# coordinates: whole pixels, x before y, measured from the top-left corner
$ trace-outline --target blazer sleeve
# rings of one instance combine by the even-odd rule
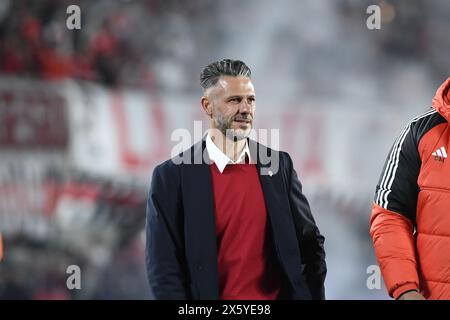
[[[305,264],[305,275],[311,294],[313,300],[321,300],[325,299],[325,291],[324,284],[327,271],[325,257],[324,242],[325,238],[320,232],[315,222],[308,202],[302,191],[302,186],[299,180],[296,172],[293,166],[292,160],[288,154],[283,152],[287,163],[287,177],[289,184],[289,192],[288,190],[291,211],[293,216],[299,246],[303,263]]]
[[[167,300],[172,299],[190,299],[190,292],[188,289],[188,280],[183,238],[183,216],[179,186],[179,179],[176,173],[177,169],[174,164],[169,165],[164,164],[155,168],[153,174],[147,203],[146,222],[146,265],[149,283],[154,295],[156,299],[163,299]]]
[[[417,201],[419,189],[417,182],[421,163],[416,137],[413,128],[402,134],[394,144],[386,161],[377,187],[370,220],[370,231],[376,255],[389,295],[396,299],[404,292],[412,290],[418,290],[419,284],[414,239],[413,235],[415,223]]]

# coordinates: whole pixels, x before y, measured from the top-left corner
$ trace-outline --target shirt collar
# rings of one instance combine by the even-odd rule
[[[225,168],[229,164],[239,164],[244,163],[247,155],[250,164],[251,162],[250,153],[247,139],[244,147],[236,163],[220,150],[212,140],[210,133],[209,131],[206,138],[206,147],[210,160],[214,162],[221,174]]]

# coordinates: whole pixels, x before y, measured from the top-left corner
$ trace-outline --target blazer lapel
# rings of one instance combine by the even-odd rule
[[[184,226],[185,224],[186,254],[188,258],[189,266],[196,278],[193,282],[196,287],[191,289],[197,293],[199,299],[218,299],[219,294],[218,285],[217,244],[216,238],[214,201],[212,189],[212,181],[209,163],[210,161],[205,150],[206,146],[205,139],[191,147],[191,164],[183,165],[181,181],[185,216]],[[205,152],[205,159],[201,158]]]
[[[283,177],[283,171],[281,159],[281,154],[277,151],[272,150],[265,147],[254,141],[249,140],[249,146],[252,159],[256,159],[256,164],[265,201],[268,217],[271,225],[273,237],[273,243],[280,263],[294,287],[305,281],[301,275],[301,263],[300,252],[289,201],[287,185]],[[272,161],[278,161],[279,165],[274,167],[278,170],[271,169],[272,162],[266,163],[266,158]],[[266,153],[273,152],[273,155]],[[309,299],[306,295],[304,298]]]

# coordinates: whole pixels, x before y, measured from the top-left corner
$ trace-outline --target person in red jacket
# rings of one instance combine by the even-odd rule
[[[450,160],[448,154],[450,147],[450,77],[439,89],[432,102],[432,108],[411,120],[403,130],[392,147],[387,159],[377,187],[370,222],[370,232],[376,254],[387,289],[391,297],[398,299],[412,300],[421,299],[450,299]]]

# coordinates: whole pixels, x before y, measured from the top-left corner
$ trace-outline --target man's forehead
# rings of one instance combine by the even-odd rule
[[[254,93],[254,87],[252,83],[250,78],[241,76],[236,77],[230,76],[221,76],[218,81],[216,86],[218,90],[226,93],[233,92],[239,92],[248,94],[250,93]]]

